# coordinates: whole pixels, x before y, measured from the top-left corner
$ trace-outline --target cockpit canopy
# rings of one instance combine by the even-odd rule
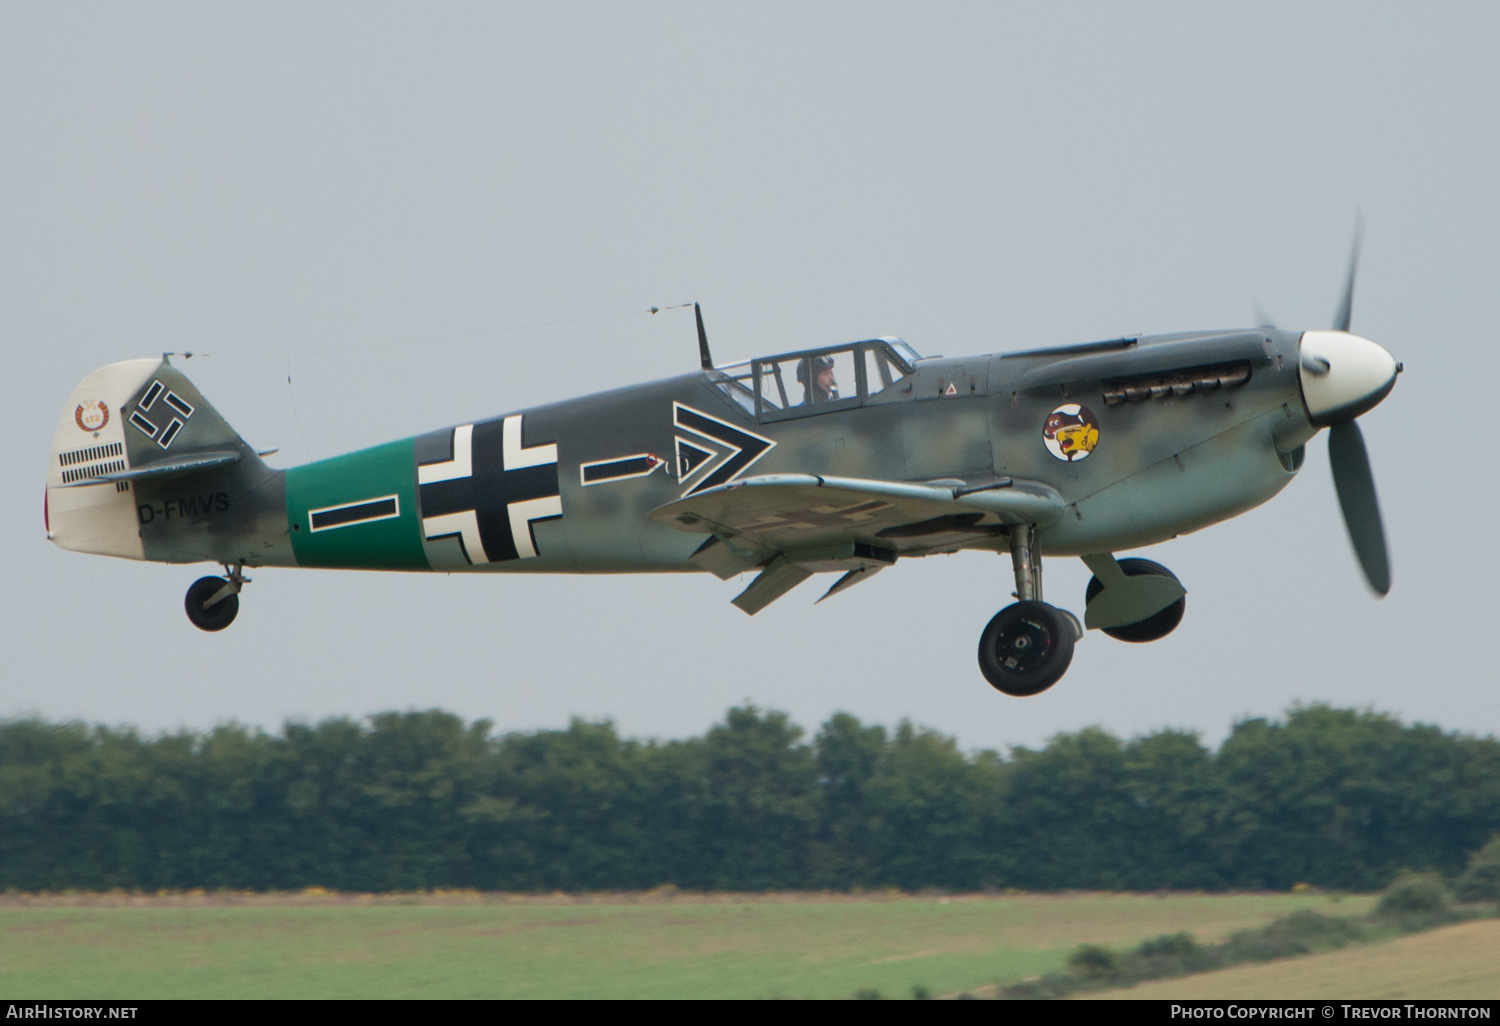
[[[911,391],[910,377],[920,357],[903,339],[887,337],[768,357],[714,369],[709,372],[717,387],[760,422],[788,419],[899,399]]]

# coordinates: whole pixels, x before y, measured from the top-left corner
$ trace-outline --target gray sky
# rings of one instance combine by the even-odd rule
[[[1124,735],[1178,725],[1218,741],[1235,719],[1321,700],[1487,734],[1500,731],[1493,659],[1496,471],[1485,406],[1500,375],[1494,320],[1500,168],[1500,9],[1492,4],[378,4],[8,4],[0,5],[0,344],[12,368],[1,416],[2,716],[35,714],[164,730],[436,706],[524,731],[606,716],[631,736],[696,735],[742,700],[786,711],[811,730],[836,709],[888,725],[905,716],[979,747],[1029,744],[1094,723]],[[1392,545],[1393,593],[1382,602],[1367,594],[1341,525],[1322,438],[1283,495],[1241,518],[1142,553],[1170,565],[1190,591],[1184,625],[1162,643],[1133,647],[1090,633],[1061,684],[1036,699],[1010,700],[986,687],[974,662],[978,633],[1012,590],[1007,560],[972,553],[913,561],[815,609],[816,581],[750,619],[728,604],[740,586],[708,576],[530,578],[260,570],[228,632],[202,635],[182,615],[182,593],[207,567],[165,567],[61,552],[43,539],[42,490],[52,431],[70,389],[98,365],[169,350],[208,353],[180,364],[242,435],[286,466],[465,420],[691,369],[697,360],[690,314],[645,308],[700,299],[718,360],[893,333],[927,354],[959,355],[1150,332],[1249,326],[1256,299],[1285,327],[1327,328],[1341,288],[1357,203],[1369,224],[1352,327],[1386,345],[1407,368],[1387,402],[1362,419]],[[1076,559],[1047,563],[1047,598],[1080,612],[1088,573]]]

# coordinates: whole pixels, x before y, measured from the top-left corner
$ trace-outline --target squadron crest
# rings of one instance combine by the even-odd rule
[[[75,422],[80,430],[88,433],[97,434],[107,425],[109,418],[109,409],[105,403],[95,400],[87,400],[77,406],[75,413]]]

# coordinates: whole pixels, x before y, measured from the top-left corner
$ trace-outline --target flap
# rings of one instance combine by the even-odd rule
[[[738,540],[743,548],[765,548],[813,560],[821,548],[829,548],[828,558],[837,558],[831,549],[840,543],[860,541],[893,549],[923,547],[923,537],[960,534],[989,535],[1002,525],[1033,524],[1044,527],[1056,521],[1065,509],[1061,494],[1046,484],[1007,478],[988,486],[942,486],[796,474],[780,474],[747,478],[691,495],[652,511],[652,519],[684,531]]]

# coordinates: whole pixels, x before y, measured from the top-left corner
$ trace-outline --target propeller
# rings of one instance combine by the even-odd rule
[[[1380,596],[1386,595],[1390,587],[1389,556],[1371,468],[1362,433],[1355,420],[1368,406],[1361,405],[1346,411],[1334,411],[1322,419],[1329,428],[1329,454],[1334,483],[1346,528],[1356,555],[1369,586]],[[1354,287],[1364,228],[1362,215],[1357,214],[1354,238],[1343,295],[1334,319],[1334,330],[1348,334],[1350,328]],[[1301,359],[1304,372],[1319,378],[1328,375],[1333,366],[1326,357],[1306,353]],[[1384,395],[1389,385],[1374,400]]]
[[[1329,452],[1335,487],[1350,540],[1370,587],[1380,596],[1387,594],[1390,587],[1390,574],[1387,548],[1372,474],[1361,430],[1353,418],[1333,425],[1329,433]]]
[[[1348,332],[1350,328],[1354,288],[1359,256],[1363,241],[1364,223],[1362,212],[1357,210],[1354,236],[1344,292],[1339,308],[1335,315],[1333,326],[1334,330]]]

